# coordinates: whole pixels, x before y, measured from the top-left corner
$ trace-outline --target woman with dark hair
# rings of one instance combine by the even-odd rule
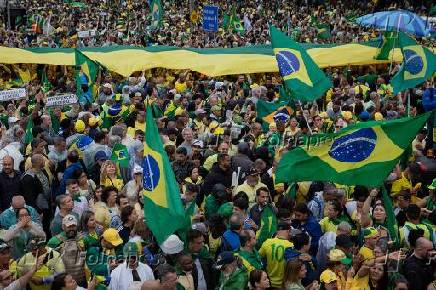
[[[120,236],[123,240],[124,244],[128,242],[130,237],[130,234],[134,226],[136,221],[138,218],[138,216],[134,207],[128,205],[121,210],[121,215],[120,215],[122,223],[122,228],[118,230]]]
[[[251,287],[251,289],[256,290],[261,290],[270,288],[270,282],[268,276],[266,272],[261,270],[256,269],[250,272],[249,283]]]
[[[330,232],[336,232],[338,224],[342,221],[337,218],[341,215],[342,211],[342,207],[340,203],[336,200],[331,200],[328,209],[327,216],[322,219],[319,223],[321,227],[321,229],[323,233]]]
[[[318,284],[316,281],[306,287],[302,285],[301,281],[306,275],[307,271],[305,266],[300,259],[293,259],[287,262],[284,275],[283,280],[282,290],[314,290],[318,288]]]
[[[105,187],[101,195],[101,201],[95,203],[93,207],[95,214],[95,218],[98,223],[103,226],[104,230],[108,228],[111,222],[113,217],[119,214],[118,208],[116,203],[118,192],[117,188],[112,186],[108,186],[110,187]]]
[[[95,216],[94,212],[88,210],[83,213],[81,219],[81,227],[83,234],[83,236],[82,240],[85,251],[90,248],[92,247],[99,246],[99,237],[102,233],[102,227],[98,225],[97,224],[95,220]]]
[[[77,179],[80,190],[80,196],[84,196],[88,199],[92,196],[96,188],[95,182],[91,179],[88,179],[88,177],[86,173],[80,167],[73,172],[73,179]]]
[[[71,275],[67,273],[62,273],[54,278],[51,288],[51,290],[85,290],[85,288],[78,286],[77,283]],[[89,282],[88,285],[87,290],[91,290],[95,289],[96,283],[95,278]]]

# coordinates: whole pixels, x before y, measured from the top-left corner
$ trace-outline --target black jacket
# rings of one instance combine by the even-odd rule
[[[36,203],[38,195],[39,194],[44,192],[43,187],[41,183],[34,173],[32,171],[28,171],[21,177],[20,184],[20,191],[22,196],[24,197],[26,204],[38,210],[40,210],[39,209]]]
[[[217,165],[219,164],[214,164],[205,179],[203,186],[203,192],[206,196],[213,192],[212,191],[212,190],[215,184],[221,183],[222,184],[227,188],[231,188],[232,177],[232,173],[231,169],[226,170],[228,171],[224,171]]]
[[[420,259],[413,255],[406,259],[403,265],[403,274],[408,281],[409,285],[413,285],[413,289],[419,290],[423,290],[427,289],[428,284],[430,284],[433,280],[433,272],[435,268],[435,263],[434,259],[430,264],[427,260]]]
[[[10,177],[2,171],[0,174],[0,207],[1,211],[3,211],[10,207],[12,200],[12,196],[20,194],[20,184],[21,174],[19,171],[15,171],[14,175],[12,178]]]
[[[217,279],[217,274],[213,267],[214,260],[210,259],[202,258],[197,258],[199,259],[207,287],[207,290],[214,290],[216,285]],[[194,266],[192,272],[192,274],[194,282],[194,289],[198,289],[198,272],[197,267],[194,259]]]

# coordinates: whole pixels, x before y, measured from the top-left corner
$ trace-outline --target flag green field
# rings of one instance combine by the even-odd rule
[[[316,64],[308,54],[304,48],[273,26],[270,26],[270,32],[271,40],[280,74],[287,89],[290,90],[292,98],[304,101],[312,101],[320,97],[332,86],[332,82]]]
[[[414,87],[424,82],[431,77],[436,70],[436,55],[426,48],[416,43],[417,42],[401,31],[399,34],[399,42],[403,55],[403,62],[398,72],[391,78],[391,84],[393,87],[393,91],[394,95],[406,89]]]
[[[143,172],[144,212],[144,216],[147,224],[159,244],[165,241],[167,237],[185,226],[185,212],[183,208],[179,188],[177,183],[167,155],[163,147],[157,127],[152,115],[151,107],[147,104],[146,127],[144,142],[144,155],[142,163]]]
[[[362,122],[344,129],[338,133],[329,135],[315,146],[303,147],[298,147],[284,154],[277,167],[276,176],[277,182],[319,181],[328,181],[346,185],[361,185],[371,187],[380,186],[397,163],[406,149],[426,122],[431,112],[412,118],[405,118],[391,121],[371,122]]]

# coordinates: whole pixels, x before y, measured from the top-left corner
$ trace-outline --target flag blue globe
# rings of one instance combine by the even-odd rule
[[[410,74],[415,75],[419,73],[423,70],[424,66],[424,63],[422,57],[413,50],[407,49],[404,50],[405,64],[405,71],[408,71]]]
[[[289,51],[280,51],[276,54],[276,58],[281,76],[283,77],[291,74],[298,71],[300,68],[300,62],[296,55],[293,53]]]
[[[340,137],[335,140],[332,145],[330,149],[329,154],[332,158],[340,162],[361,162],[368,158],[375,148],[377,139],[377,136],[373,129],[369,128],[364,128],[354,132]]]
[[[144,156],[142,163],[143,173],[143,186],[145,190],[150,191],[154,190],[157,186],[159,182],[160,176],[160,172],[159,165],[156,159],[152,156],[150,155],[146,155],[148,156]]]

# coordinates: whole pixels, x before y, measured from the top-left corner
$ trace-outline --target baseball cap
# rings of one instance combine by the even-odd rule
[[[84,122],[81,120],[77,120],[75,124],[75,129],[77,133],[83,133],[85,129],[85,127],[86,127]]]
[[[123,241],[119,235],[118,231],[112,228],[108,228],[110,229],[105,230],[103,234],[103,239],[110,243],[115,247],[120,245],[124,242]]]
[[[46,242],[45,238],[35,237],[28,242],[27,246],[27,250],[31,251],[34,250],[35,250],[43,246],[45,246]]]
[[[65,216],[62,221],[62,225],[65,225],[67,227],[74,225],[76,225],[77,227],[78,222],[75,216],[70,214],[69,214]]]
[[[160,246],[160,247],[165,254],[176,254],[182,252],[184,248],[184,244],[180,239],[179,237],[173,234],[174,235],[170,235]]]
[[[340,262],[345,265],[347,265],[351,264],[352,260],[352,259],[347,257],[343,251],[338,249],[331,249],[329,253],[329,260],[333,262]]]
[[[320,282],[328,284],[332,282],[337,281],[337,277],[335,273],[332,271],[328,269],[324,271],[323,271],[320,276]]]
[[[129,242],[125,244],[123,248],[123,252],[124,256],[129,257],[138,256],[139,252],[140,252],[138,246],[135,242]]]
[[[219,270],[225,265],[231,264],[231,263],[235,261],[235,257],[233,253],[234,252],[227,251],[223,251],[217,258],[216,264],[215,268]]]
[[[203,148],[204,144],[203,141],[196,139],[192,142],[192,146],[197,146],[201,148]]]
[[[349,248],[353,246],[353,244],[349,236],[344,234],[339,234],[341,235],[336,236],[336,246],[339,246],[345,248]]]
[[[94,157],[95,161],[104,161],[108,160],[108,158],[105,152],[103,151],[97,151]]]
[[[363,231],[364,238],[370,238],[374,237],[378,235],[378,230],[373,227],[367,227],[369,228],[365,228]]]

